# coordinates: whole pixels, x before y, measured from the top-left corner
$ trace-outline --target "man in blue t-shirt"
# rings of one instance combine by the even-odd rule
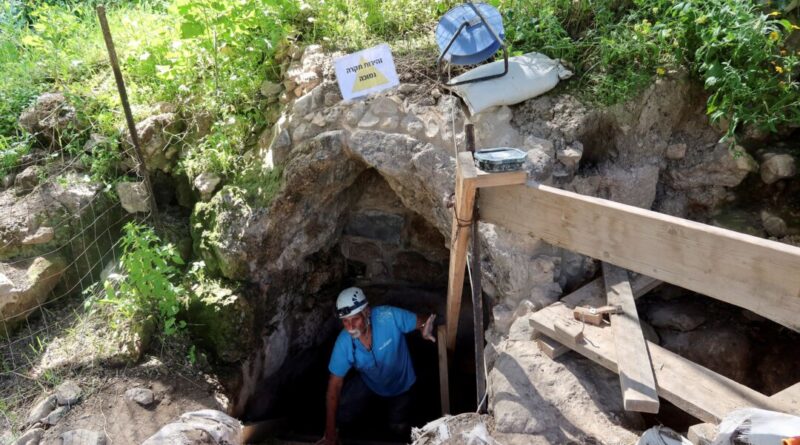
[[[418,328],[425,339],[435,342],[432,332],[435,315],[431,314],[427,319],[406,310],[389,306],[380,306],[370,309],[363,291],[355,287],[342,290],[336,301],[337,314],[344,326],[335,343],[329,365],[330,375],[327,392],[327,407],[325,437],[320,442],[330,445],[337,443],[338,437],[336,425],[352,423],[371,397],[382,398],[388,402],[390,428],[400,433],[408,429],[408,410],[410,406],[410,391],[416,377],[404,335]],[[359,372],[345,382],[345,377],[350,369],[355,369]]]

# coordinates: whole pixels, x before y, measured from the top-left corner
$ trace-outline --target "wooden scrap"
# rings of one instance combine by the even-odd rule
[[[623,396],[624,408],[629,411],[655,413],[659,412],[659,402],[655,379],[645,338],[642,332],[633,294],[628,275],[626,270],[604,262],[602,265],[606,291],[609,305],[621,307],[621,312],[617,314],[611,314],[611,328],[613,333],[617,360],[617,364]]]
[[[582,339],[583,324],[573,319],[560,319],[554,324],[555,338],[564,343],[572,346]]]
[[[573,313],[575,319],[585,323],[589,323],[598,326],[603,323],[605,314],[610,314],[620,312],[620,307],[607,305],[598,308],[583,306],[576,306]]]

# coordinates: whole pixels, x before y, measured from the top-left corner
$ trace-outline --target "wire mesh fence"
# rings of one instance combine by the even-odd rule
[[[120,257],[123,226],[130,221],[152,224],[152,212],[129,213],[125,210],[114,188],[91,176],[91,164],[95,159],[95,153],[68,153],[59,147],[73,140],[36,148],[13,165],[6,165],[5,170],[16,176],[16,180],[6,180],[6,188],[0,192],[0,426],[19,424],[8,417],[12,407],[31,403],[54,373],[68,373],[71,367],[84,366],[94,353],[94,344],[81,342],[93,329],[94,335],[104,335],[101,329],[86,322],[84,303],[88,297],[104,292],[101,283]],[[141,182],[138,165],[125,144],[120,144],[117,174],[125,181]],[[69,357],[44,363],[49,346],[71,335],[78,346],[68,349]],[[85,135],[73,134],[72,137],[85,139]]]

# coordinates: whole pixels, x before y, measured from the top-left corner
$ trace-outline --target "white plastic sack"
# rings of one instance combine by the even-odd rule
[[[506,75],[498,78],[460,85],[451,87],[466,103],[470,111],[474,115],[492,106],[507,105],[512,105],[543,94],[556,86],[559,80],[571,77],[572,73],[559,62],[539,53],[529,53],[524,55],[509,58],[509,70]],[[497,61],[473,69],[453,79],[453,83],[497,73],[502,73],[504,61]]]
[[[637,443],[637,445],[693,445],[690,441],[671,429],[660,426],[655,426],[645,431]]]
[[[182,414],[178,422],[170,423],[163,427],[156,433],[141,444],[143,445],[191,445],[197,443],[201,439],[206,441],[202,443],[212,443],[218,445],[237,445],[241,443],[241,435],[242,427],[239,421],[219,411],[207,409]]]
[[[771,445],[780,444],[783,439],[800,436],[800,417],[776,412],[753,408],[746,408],[733,411],[726,416],[718,426],[719,432],[712,445],[730,445],[736,443],[741,443],[755,445]]]

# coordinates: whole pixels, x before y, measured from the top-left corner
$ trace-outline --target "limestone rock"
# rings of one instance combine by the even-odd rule
[[[226,445],[232,445],[241,443],[242,426],[239,421],[219,411],[211,410],[203,410],[182,414],[177,422],[171,423],[163,427],[156,433],[141,444],[144,445],[159,445],[168,443],[174,445],[193,445],[199,443],[204,443]]]
[[[557,159],[569,169],[576,169],[580,161],[583,154],[583,145],[579,142],[576,141],[575,143],[557,151]]]
[[[287,91],[298,87],[300,95],[304,94],[316,87],[322,82],[325,56],[320,45],[309,45],[305,50],[300,60],[291,63],[285,75],[286,81],[290,82],[294,86],[290,89],[287,85]]]
[[[259,90],[262,95],[267,98],[277,99],[277,98],[283,90],[282,84],[277,84],[267,80],[265,80],[260,86]]]
[[[44,144],[52,144],[57,142],[59,134],[69,127],[77,126],[78,122],[75,108],[68,103],[65,97],[62,93],[44,93],[35,100],[34,104],[20,114],[19,122],[20,126],[29,133],[38,137]]]
[[[39,227],[34,233],[27,236],[22,240],[22,245],[43,244],[47,243],[53,240],[55,233],[54,229],[50,227]]]
[[[147,406],[153,403],[155,399],[153,391],[149,389],[145,388],[137,388],[128,389],[125,393],[125,398],[138,404],[142,406]]]
[[[781,218],[765,210],[760,214],[762,224],[767,233],[771,236],[779,238],[786,236],[788,228],[786,222]]]
[[[173,164],[177,158],[178,150],[176,143],[181,139],[181,133],[185,130],[185,125],[175,113],[164,113],[151,116],[136,124],[136,129],[142,153],[148,171],[161,170],[168,173],[171,169]],[[132,141],[126,130],[124,139],[129,147],[132,147]]]
[[[59,436],[60,442],[58,445],[106,445],[106,437],[104,433],[83,429],[78,429],[65,432]]]
[[[375,99],[370,106],[370,112],[377,116],[385,117],[386,116],[396,116],[400,114],[402,105],[395,97],[383,96]]]
[[[553,170],[553,159],[547,151],[540,148],[535,148],[527,151],[526,158],[523,169],[527,171],[530,178],[538,182],[548,182],[552,176]]]
[[[191,216],[191,225],[194,253],[202,258],[209,270],[220,273],[227,278],[236,279],[244,279],[248,267],[245,259],[248,249],[240,234],[252,215],[252,210],[245,198],[245,191],[237,187],[226,185],[206,203],[197,203]]]
[[[764,160],[761,165],[760,173],[763,182],[767,184],[771,184],[781,179],[793,177],[797,173],[796,163],[793,157],[787,154],[781,154],[769,153],[764,156]]]
[[[44,435],[44,428],[34,428],[27,431],[20,437],[14,443],[14,445],[39,445]]]
[[[72,380],[65,381],[56,388],[56,396],[59,405],[73,405],[77,403],[82,394],[81,388]]]
[[[497,334],[505,335],[508,334],[509,329],[513,320],[513,310],[505,304],[497,304],[492,309],[492,314],[493,328]]]
[[[28,193],[34,189],[39,183],[39,174],[41,170],[40,166],[33,165],[35,166],[30,166],[18,174],[16,176],[14,184],[21,194]]]
[[[49,395],[34,406],[29,413],[27,419],[27,424],[31,425],[44,419],[57,408],[57,397],[54,395]]]
[[[501,106],[494,112],[482,112],[473,117],[475,128],[476,149],[502,147],[520,147],[523,141],[523,139],[518,130],[511,125],[511,120],[513,116],[511,109],[507,106]]]
[[[66,415],[70,408],[67,406],[59,406],[48,414],[45,418],[41,420],[42,423],[50,426],[55,425]]]
[[[363,116],[358,123],[359,128],[369,129],[374,127],[380,122],[380,118],[371,112],[366,112]]]
[[[479,231],[482,251],[486,259],[482,265],[483,285],[488,295],[499,298],[510,307],[516,307],[524,299],[543,307],[555,302],[561,294],[561,287],[557,284],[560,259],[546,254],[550,252],[549,247],[539,240],[529,237],[517,237],[501,227],[479,222]]]
[[[193,182],[193,185],[200,193],[202,201],[208,201],[211,197],[217,186],[221,180],[219,176],[213,173],[203,172],[196,177]]]
[[[642,424],[638,416],[629,416],[623,409],[618,376],[576,354],[568,354],[555,361],[541,354],[532,341],[505,341],[500,344],[500,352],[488,377],[490,409],[495,415],[495,433],[525,435],[526,441],[521,443],[559,444],[568,443],[634,443],[637,436],[625,428]]]
[[[150,212],[150,203],[147,190],[144,183],[140,182],[120,182],[116,184],[116,190],[123,208],[129,213],[146,212]]]
[[[254,315],[255,310],[235,283],[221,280],[217,280],[204,286],[193,286],[190,291],[191,295],[187,310],[192,322],[189,327],[193,336],[203,346],[212,351],[219,360],[228,363],[234,363],[247,357],[248,351],[252,349],[255,342]]]
[[[52,295],[52,291],[63,275],[66,263],[62,258],[53,256],[48,258],[44,257],[38,257],[31,261],[22,261],[4,265],[5,270],[3,286],[5,292],[0,293],[0,323],[0,329],[8,329],[30,313],[30,310],[46,302]]]

